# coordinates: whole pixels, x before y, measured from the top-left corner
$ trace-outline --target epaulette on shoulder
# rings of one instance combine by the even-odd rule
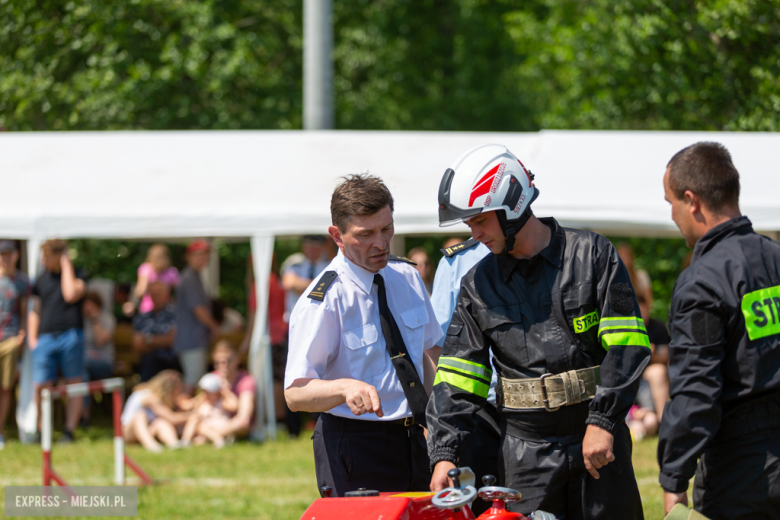
[[[418,265],[417,264],[409,259],[405,257],[401,257],[396,255],[390,255],[389,257],[389,261],[400,262],[402,262],[410,264],[414,266]]]
[[[326,271],[320,278],[317,284],[313,290],[308,294],[308,298],[318,301],[323,301],[326,292],[338,275],[335,271]]]
[[[440,250],[445,257],[451,257],[460,252],[476,245],[480,242],[476,240],[470,237],[470,239],[448,248],[444,248]]]

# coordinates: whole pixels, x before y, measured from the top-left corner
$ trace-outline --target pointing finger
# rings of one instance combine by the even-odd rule
[[[371,387],[369,391],[369,398],[370,398],[373,410],[376,415],[381,418],[383,415],[383,411],[382,411],[380,399],[375,387]]]

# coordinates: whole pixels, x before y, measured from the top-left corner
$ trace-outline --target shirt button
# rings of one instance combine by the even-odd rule
[[[364,345],[366,344],[364,339],[361,339],[361,344]]]

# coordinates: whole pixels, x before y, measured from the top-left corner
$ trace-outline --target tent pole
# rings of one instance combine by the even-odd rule
[[[27,349],[23,356],[20,369],[19,396],[16,412],[16,416],[19,432],[20,441],[24,444],[32,443],[37,427],[37,409],[35,403],[33,378],[32,353]],[[40,248],[43,241],[41,237],[30,237],[26,242],[27,273],[32,284],[35,279],[39,268]],[[28,302],[28,316],[32,306],[32,297]]]
[[[256,421],[251,435],[254,440],[276,440],[276,417],[274,399],[270,342],[267,330],[267,320],[269,285],[269,277],[271,268],[274,243],[274,236],[253,236],[250,241],[252,254],[256,296],[255,324],[250,342],[249,357],[249,369],[256,382],[256,396],[255,403]]]

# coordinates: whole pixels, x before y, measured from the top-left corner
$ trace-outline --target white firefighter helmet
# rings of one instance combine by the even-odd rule
[[[441,227],[452,225],[466,220],[482,212],[504,210],[497,214],[505,229],[510,224],[517,232],[530,215],[530,204],[537,198],[539,191],[532,185],[533,175],[504,145],[491,144],[475,147],[461,155],[444,174],[439,188],[439,221]]]

